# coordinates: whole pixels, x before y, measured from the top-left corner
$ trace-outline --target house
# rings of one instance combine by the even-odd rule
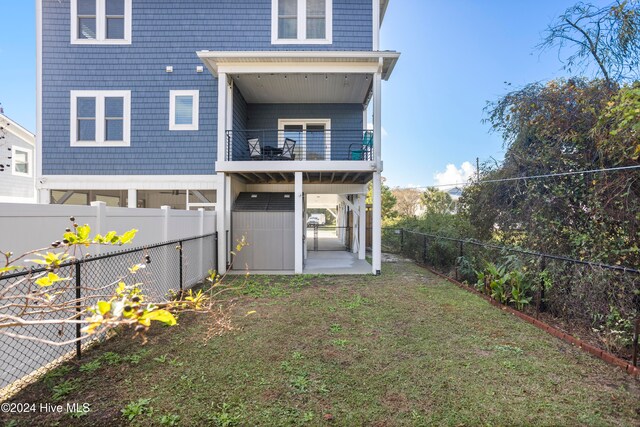
[[[34,171],[36,158],[35,147],[35,136],[30,132],[0,112],[0,203],[37,203],[37,196],[35,184],[36,175]]]
[[[37,0],[37,113],[38,179],[41,202],[86,204],[101,200],[112,206],[198,208],[217,210],[218,258],[221,272],[227,270],[241,229],[249,243],[234,270],[306,272],[313,266],[322,273],[322,262],[341,271],[361,271],[365,258],[365,220],[365,198],[368,182],[374,181],[372,266],[367,264],[367,273],[379,273],[381,260],[380,177],[382,170],[381,143],[381,83],[390,77],[400,53],[380,50],[380,28],[389,0],[61,0]],[[316,194],[337,195],[343,226],[336,234],[346,249],[340,254],[315,254],[307,250],[306,197]]]

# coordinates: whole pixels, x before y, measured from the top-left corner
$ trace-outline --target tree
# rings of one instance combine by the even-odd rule
[[[388,186],[384,185],[384,183],[386,180],[383,176],[381,186],[381,203],[382,219],[387,220],[394,219],[398,214],[394,211],[394,207],[397,201],[393,194]],[[368,186],[368,190],[366,200],[366,204],[372,204],[373,202],[372,194],[373,190],[373,182],[371,181]]]
[[[483,183],[465,190],[463,211],[477,228],[476,235],[498,236],[502,241],[546,252],[620,265],[637,265],[640,261],[640,251],[636,242],[640,239],[640,180],[637,170],[592,174],[574,174],[542,179],[512,179],[520,177],[572,172],[611,167],[621,164],[620,150],[627,150],[631,140],[619,136],[634,129],[626,127],[605,145],[603,140],[623,122],[614,110],[616,106],[626,105],[621,97],[625,92],[603,80],[569,79],[529,85],[522,89],[508,94],[489,108],[489,120],[494,130],[503,133],[507,150],[503,164],[482,170],[482,181],[499,180],[491,183]]]
[[[451,213],[452,211],[453,200],[449,194],[434,187],[428,187],[422,195],[421,199],[427,215],[432,214],[444,214]]]
[[[607,83],[611,84],[616,81],[631,81],[640,77],[640,3],[636,0],[618,0],[604,7],[598,7],[592,4],[580,2],[570,8],[547,28],[545,39],[537,46],[542,50],[557,48],[561,56],[565,51],[571,52],[564,59],[566,69],[570,71],[575,67],[583,71],[591,65],[595,64],[598,75],[602,76]]]
[[[421,194],[419,190],[412,188],[394,188],[391,192],[396,199],[395,211],[402,217],[412,217],[416,216],[416,213],[420,206],[421,198]]]

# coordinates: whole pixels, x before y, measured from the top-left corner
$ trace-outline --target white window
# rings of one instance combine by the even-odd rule
[[[131,44],[132,0],[71,0],[71,44]]]
[[[297,160],[331,160],[331,119],[278,119],[278,142],[279,148],[283,148],[285,140],[294,141],[295,146],[293,151]]]
[[[199,124],[199,90],[170,90],[170,111],[169,130],[198,130]]]
[[[14,176],[31,177],[34,175],[32,169],[33,165],[32,156],[33,151],[30,149],[16,146],[12,146],[11,150],[12,166],[12,173]]]
[[[272,0],[272,44],[332,44],[332,0]]]
[[[71,146],[86,147],[118,147],[130,145],[130,119],[131,91],[106,90],[104,91],[71,91],[70,98],[70,140]]]

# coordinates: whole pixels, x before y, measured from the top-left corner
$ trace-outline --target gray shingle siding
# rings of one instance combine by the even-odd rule
[[[212,174],[217,155],[217,80],[205,69],[205,73],[196,73],[196,66],[203,65],[194,52],[201,50],[372,50],[372,0],[333,0],[333,45],[271,45],[271,0],[133,0],[132,45],[70,45],[70,0],[43,0],[43,130],[43,174]],[[117,89],[131,90],[131,146],[119,148],[88,148],[70,147],[69,99],[71,90],[112,90]],[[200,119],[198,131],[169,131],[169,90],[197,88],[200,92]],[[175,67],[173,73],[164,72],[167,65]]]

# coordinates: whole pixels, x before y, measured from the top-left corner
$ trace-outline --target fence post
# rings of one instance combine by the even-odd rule
[[[456,280],[459,280],[459,267],[460,263],[462,260],[462,258],[464,255],[463,249],[464,241],[460,240],[459,243],[459,256],[457,261],[456,262]]]
[[[76,259],[75,266],[75,282],[76,304],[77,321],[81,321],[81,315],[80,317],[81,309],[81,266],[80,262]],[[76,357],[79,361],[82,355],[81,352],[81,324],[76,322]]]
[[[205,275],[204,268],[204,238],[200,237],[198,240],[198,248],[199,252],[198,261],[198,272],[199,278]],[[199,236],[203,236],[205,233],[204,220],[205,216],[205,212],[204,208],[198,208],[199,216]]]
[[[545,291],[545,284],[544,277],[540,277],[540,282],[539,289],[537,293],[536,315],[536,319],[540,313],[543,309],[543,303],[542,301],[544,297]],[[542,256],[541,261],[541,273],[546,270],[546,258]]]
[[[161,241],[165,242],[169,241],[169,219],[171,212],[171,206],[166,205],[162,205],[161,209],[163,213],[163,228],[162,232],[163,240]]]
[[[427,252],[428,248],[427,243],[427,236],[425,235],[423,235],[423,264],[426,265],[427,265]]]
[[[215,231],[214,234],[214,240],[213,238],[214,244],[213,248],[214,262],[215,262],[214,266],[214,270],[217,275],[219,270],[218,249],[218,231]]]
[[[178,245],[179,257],[179,286],[180,296],[182,299],[183,291],[183,241],[179,241]]]
[[[90,203],[91,206],[96,208],[96,226],[94,230],[95,234],[99,234],[103,235],[107,233],[107,222],[106,203],[101,201],[95,201]],[[101,245],[95,245],[95,253],[100,255],[101,251]]]
[[[400,229],[400,253],[404,253],[404,229]]]
[[[639,339],[640,331],[640,317],[638,317],[635,322],[635,327],[633,339],[633,351],[632,360],[633,366],[638,366],[637,362],[638,362]]]

